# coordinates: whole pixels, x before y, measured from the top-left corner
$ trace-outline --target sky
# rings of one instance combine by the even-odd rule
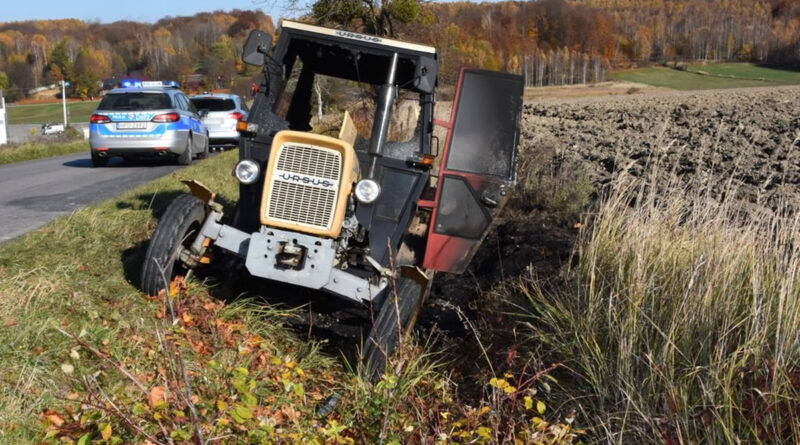
[[[288,16],[286,8],[289,2],[285,0],[123,0],[108,1],[86,0],[0,0],[0,22],[46,19],[74,18],[108,23],[119,20],[129,20],[147,22],[154,22],[167,16],[186,16],[205,11],[241,9],[246,10],[259,9],[276,19],[281,16]]]

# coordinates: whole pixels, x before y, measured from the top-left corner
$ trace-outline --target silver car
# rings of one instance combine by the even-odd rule
[[[207,113],[202,120],[209,130],[210,143],[211,147],[225,148],[230,147],[239,147],[239,134],[236,128],[237,122],[247,119],[249,109],[244,102],[237,94],[204,94],[193,96],[190,100],[197,109]]]

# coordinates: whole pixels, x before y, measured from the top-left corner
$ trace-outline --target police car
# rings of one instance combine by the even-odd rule
[[[126,158],[141,156],[159,156],[175,158],[179,164],[189,165],[194,157],[203,158],[209,153],[209,138],[207,126],[201,122],[201,115],[184,93],[180,91],[178,82],[124,81],[120,88],[112,90],[106,94],[90,118],[90,145],[92,164],[96,167],[107,166],[110,157],[119,156]]]

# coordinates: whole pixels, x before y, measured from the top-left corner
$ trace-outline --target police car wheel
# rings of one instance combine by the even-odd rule
[[[192,140],[191,135],[187,139],[186,146],[184,152],[177,157],[177,161],[179,165],[187,165],[191,164],[193,156],[192,147]]]
[[[368,336],[363,347],[362,356],[363,365],[368,377],[374,381],[378,380],[383,373],[388,359],[401,343],[401,341],[411,330],[416,321],[417,315],[430,289],[427,284],[423,285],[411,278],[400,276],[395,281],[395,288],[389,286],[378,296],[379,306]]]
[[[156,295],[177,275],[185,275],[187,269],[178,258],[180,248],[188,248],[194,240],[201,227],[206,216],[205,211],[205,203],[196,197],[188,194],[181,194],[170,204],[160,220],[150,240],[143,265],[140,283],[141,290],[150,295]]]
[[[202,159],[207,157],[209,153],[210,148],[209,145],[209,139],[207,135],[206,136],[206,137],[203,150],[199,155],[198,153],[198,158]]]
[[[95,154],[96,153],[91,153],[91,158],[92,166],[95,167],[103,167],[107,166],[109,161],[108,157],[101,157]]]

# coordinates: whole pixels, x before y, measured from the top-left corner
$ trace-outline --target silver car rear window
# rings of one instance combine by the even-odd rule
[[[198,110],[206,109],[210,112],[224,111],[228,111],[236,109],[235,103],[232,99],[212,98],[191,98],[192,102]]]
[[[156,110],[172,108],[170,97],[166,94],[160,93],[131,92],[131,93],[110,94],[105,96],[97,108],[101,110],[124,111],[133,110],[137,111],[146,110]]]

